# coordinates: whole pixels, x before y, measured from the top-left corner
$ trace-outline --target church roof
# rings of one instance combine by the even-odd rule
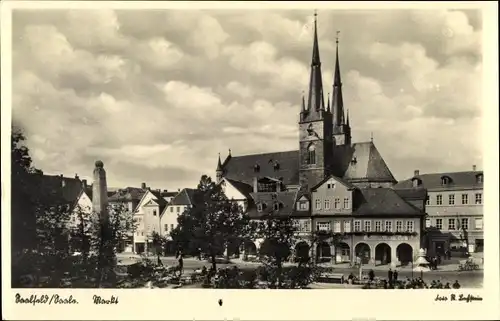
[[[225,178],[226,182],[227,181],[237,190],[248,199],[250,198],[250,194],[253,193],[253,186],[249,184],[234,180],[233,179]]]
[[[421,186],[428,189],[460,189],[458,188],[466,189],[483,188],[483,180],[478,180],[478,175],[483,175],[483,171],[464,171],[460,172],[450,172],[438,173],[422,174],[400,182],[393,187],[398,188],[412,188],[413,184],[412,180],[417,177],[421,182]],[[446,177],[450,178],[448,184],[444,185],[442,183],[442,177]]]
[[[285,185],[299,185],[299,150],[291,151],[240,156],[233,156],[225,161],[224,168],[224,177],[252,185],[254,176],[265,176],[277,178],[282,178]],[[334,156],[346,160],[348,164],[346,170],[344,171],[342,179],[348,182],[365,181],[390,182],[397,182],[381,155],[378,151],[373,142],[354,143],[352,147],[344,150],[336,150]],[[275,170],[274,162],[280,163],[279,169]],[[255,164],[259,164],[259,172],[255,171]]]
[[[243,182],[252,186],[253,182],[253,177],[257,176],[261,177],[264,176],[278,178],[282,177],[284,185],[291,185],[298,184],[299,178],[299,173],[298,169],[299,163],[299,155],[298,151],[287,151],[283,152],[267,153],[241,156],[233,156],[224,163],[224,177],[237,181]],[[274,165],[277,161],[279,164],[279,169],[276,170]],[[259,171],[255,172],[255,165],[259,165]]]
[[[372,181],[386,181],[397,182],[391,172],[380,153],[372,142],[353,143],[352,154],[345,156],[350,156],[349,164],[343,178],[349,181],[365,180]]]
[[[356,200],[356,209],[353,214],[358,215],[376,216],[391,215],[402,215],[413,216],[426,214],[419,209],[406,201],[392,188],[368,188],[366,189],[359,189],[360,192]]]

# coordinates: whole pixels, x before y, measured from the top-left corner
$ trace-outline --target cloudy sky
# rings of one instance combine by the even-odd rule
[[[35,164],[47,173],[91,177],[94,161],[100,158],[104,162],[110,186],[139,186],[142,181],[155,188],[173,189],[194,186],[202,173],[214,175],[218,152],[225,158],[230,147],[232,155],[298,149],[298,115],[302,91],[307,90],[312,42],[311,24],[313,11],[228,11],[135,10],[121,11],[93,10],[26,11],[16,10],[13,15],[13,120],[24,128]],[[368,141],[373,131],[374,141],[397,179],[405,179],[417,168],[422,172],[469,170],[475,163],[481,168],[482,158],[480,133],[482,61],[481,44],[482,24],[480,11],[453,11],[437,10],[415,11],[350,11],[319,10],[318,23],[325,93],[331,90],[335,53],[335,31],[340,30],[340,56],[345,106],[349,109],[354,141]]]

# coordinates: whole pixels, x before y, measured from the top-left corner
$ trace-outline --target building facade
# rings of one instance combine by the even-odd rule
[[[299,236],[294,252],[294,256],[308,255],[335,261],[351,261],[356,255],[356,245],[365,242],[370,249],[368,257],[369,262],[376,262],[375,249],[379,243],[386,243],[391,250],[385,256],[397,257],[396,249],[402,243],[408,244],[407,250],[415,254],[420,245],[420,231],[423,209],[414,206],[410,202],[425,202],[425,196],[416,196],[409,192],[403,197],[391,189],[397,182],[373,141],[352,143],[349,113],[344,108],[338,46],[338,39],[331,92],[332,96],[325,99],[317,30],[315,20],[308,97],[303,96],[298,125],[298,150],[238,156],[233,156],[230,152],[222,162],[219,155],[215,174],[219,183],[229,182],[231,192],[245,205],[251,218],[258,219],[271,210],[278,215],[290,216],[294,218]],[[314,235],[318,230],[339,231],[345,242],[336,250],[327,240],[316,246]],[[356,224],[373,224],[374,229],[380,222],[385,226],[391,222],[391,230],[385,235],[369,231],[353,232]],[[396,239],[393,231],[401,225],[415,230]],[[258,251],[262,240],[257,240],[251,247]],[[393,206],[401,206],[404,210],[395,211]],[[373,208],[370,212],[365,208]]]
[[[425,223],[428,236],[426,240],[427,251],[433,255],[443,255],[448,250],[455,251],[482,252],[484,244],[483,217],[483,205],[484,201],[483,188],[483,172],[478,170],[474,165],[471,171],[440,173],[433,173],[421,174],[417,169],[412,177],[397,184],[396,187],[407,188],[417,188],[422,187],[428,189],[428,198],[426,206],[427,217]]]

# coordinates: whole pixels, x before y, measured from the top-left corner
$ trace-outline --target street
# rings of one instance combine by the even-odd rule
[[[429,283],[433,280],[439,280],[444,284],[448,283],[453,284],[457,279],[462,287],[471,288],[481,288],[483,285],[483,270],[478,271],[468,271],[464,272],[444,271],[432,271],[423,273],[423,278],[425,282]],[[210,262],[193,258],[188,258],[183,261],[185,272],[190,272],[190,270],[195,270],[205,266],[209,268],[211,264]],[[217,263],[217,268],[222,268],[235,265],[244,269],[257,268],[258,263],[240,262],[227,264]],[[333,267],[336,273],[344,273],[346,278],[351,273],[358,276],[359,270],[356,268]],[[402,280],[403,279],[415,277],[419,277],[421,273],[407,270],[400,270],[398,273],[398,279]],[[121,254],[118,257],[122,264],[131,264],[137,262],[137,258],[130,258],[130,255],[125,255]],[[170,266],[178,264],[178,260],[174,257],[161,257],[161,260],[164,265]],[[381,270],[374,270],[376,277],[387,278],[387,271]],[[156,261],[156,257],[150,255],[149,259]]]

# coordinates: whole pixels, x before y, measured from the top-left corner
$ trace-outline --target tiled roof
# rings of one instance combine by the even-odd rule
[[[405,189],[399,188],[394,188],[395,191],[398,195],[404,199],[411,199],[413,200],[418,199],[422,200],[426,198],[427,196],[427,189],[423,188],[403,188]]]
[[[124,189],[121,189],[116,192],[111,196],[107,199],[111,202],[122,201],[140,201],[146,192],[147,190],[140,188],[130,187],[128,187]]]
[[[483,182],[478,182],[477,177],[479,175],[483,175],[483,171],[465,171],[461,172],[434,173],[428,174],[422,174],[400,182],[393,187],[398,188],[413,188],[413,178],[417,178],[421,180],[421,186],[430,189],[442,189],[465,188],[483,188]],[[451,182],[446,185],[442,185],[442,177],[446,177],[444,176],[451,178]]]
[[[62,201],[67,203],[74,204],[80,195],[83,188],[81,180],[77,178],[72,178],[64,177],[61,175],[55,175],[33,174],[34,182],[37,186],[40,191],[48,192]]]
[[[346,153],[345,157],[348,156],[349,164],[344,174],[343,178],[349,181],[363,180],[374,181],[392,182],[396,183],[395,179],[384,160],[375,146],[373,142],[364,142],[362,143],[357,143],[353,144],[352,149]]]
[[[329,176],[325,178],[321,181],[311,188],[311,190],[315,190],[332,178],[342,184],[349,189],[353,189],[356,188],[355,186],[341,178],[336,177],[332,175]]]
[[[168,205],[192,205],[193,196],[195,189],[185,188],[179,192],[171,201]]]
[[[299,185],[299,151],[291,151],[228,157],[223,164],[224,170],[224,177],[251,185],[253,182],[253,177],[257,175],[261,177],[265,176],[277,178],[282,178],[285,185]],[[359,181],[388,182],[397,182],[373,142],[354,143],[351,147],[343,148],[336,148],[334,152],[334,164],[337,169],[336,176],[341,176],[344,181],[352,182]],[[255,172],[254,167],[257,163],[260,167],[259,172]],[[279,170],[275,170],[274,165],[276,161],[279,163]]]
[[[257,212],[257,205],[250,208],[248,212],[250,218],[259,218],[265,215],[273,213],[279,216],[285,216],[292,215],[294,211],[296,198],[298,191],[288,191],[284,192],[267,192],[251,193],[251,197],[256,205],[260,203],[265,204],[261,212]],[[282,206],[277,211],[275,210],[273,204],[278,203]],[[276,196],[276,199],[272,198]]]
[[[354,215],[371,215],[375,216],[380,215],[406,215],[410,216],[419,215],[423,215],[424,213],[414,206],[408,203],[391,188],[368,188],[366,189],[359,189],[359,193],[355,197],[355,207]]]
[[[269,177],[278,178],[282,177],[284,184],[289,185],[298,184],[299,178],[298,165],[299,167],[299,155],[298,151],[285,151],[287,152],[282,152],[259,154],[240,156],[233,156],[227,159],[224,163],[224,177],[251,185],[253,184],[253,177],[257,175],[261,177],[265,176]],[[257,163],[260,167],[259,172],[254,172],[254,167]],[[279,163],[279,170],[275,170],[274,165],[275,161]]]

